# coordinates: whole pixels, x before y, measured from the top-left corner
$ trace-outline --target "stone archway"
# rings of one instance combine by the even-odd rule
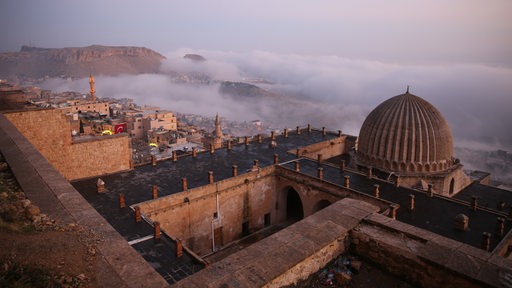
[[[286,220],[295,222],[300,220],[304,218],[304,210],[302,201],[299,195],[295,189],[291,187],[289,187],[286,193],[287,193],[286,198]]]
[[[332,204],[329,200],[323,199],[319,201],[313,206],[312,214],[313,212],[313,214],[323,209]]]

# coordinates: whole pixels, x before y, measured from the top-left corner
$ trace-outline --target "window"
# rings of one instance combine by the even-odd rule
[[[270,225],[271,223],[271,213],[266,213],[264,216],[264,226],[266,227]]]

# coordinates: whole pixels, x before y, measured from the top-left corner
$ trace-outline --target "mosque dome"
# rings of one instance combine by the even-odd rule
[[[385,101],[375,108],[366,118],[361,128],[358,140],[357,160],[358,164],[391,172],[396,172],[402,175],[443,171],[449,169],[454,164],[453,151],[453,138],[449,127],[445,119],[435,107],[425,100],[415,95],[409,93],[408,88],[405,94],[395,96]]]

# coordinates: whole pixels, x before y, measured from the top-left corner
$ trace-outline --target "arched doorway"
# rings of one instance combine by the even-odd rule
[[[287,192],[286,201],[287,205],[285,206],[287,207],[286,212],[286,220],[295,222],[300,220],[304,218],[304,212],[302,202],[298,193],[294,189],[290,187]]]
[[[325,208],[330,205],[331,205],[331,202],[327,200],[323,199],[324,200],[321,200],[314,205],[312,212],[315,213]]]

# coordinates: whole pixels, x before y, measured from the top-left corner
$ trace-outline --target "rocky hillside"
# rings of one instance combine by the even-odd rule
[[[135,74],[157,72],[160,64],[165,57],[155,51],[142,47],[119,47],[94,45],[92,46],[77,48],[43,48],[23,46],[19,52],[10,52],[0,53],[0,78],[5,78],[11,80],[24,80],[37,79],[45,77],[71,77],[75,78],[88,76],[91,72],[98,75]]]

